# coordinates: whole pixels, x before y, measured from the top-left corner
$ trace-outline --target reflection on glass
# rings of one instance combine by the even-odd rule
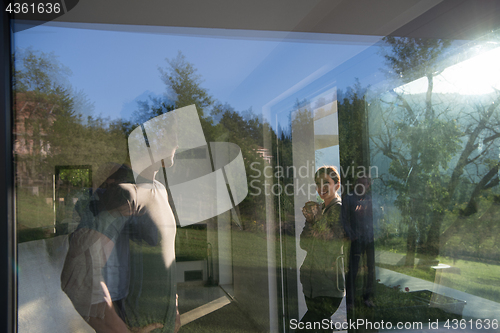
[[[325,320],[329,322],[331,317],[338,309],[345,295],[344,280],[344,261],[343,244],[345,236],[344,228],[341,222],[341,200],[338,192],[340,188],[340,176],[335,167],[322,167],[317,170],[315,177],[317,191],[324,204],[319,205],[315,202],[307,202],[303,209],[303,213],[306,221],[300,236],[300,247],[308,253],[300,268],[300,278],[307,308],[307,312],[302,318],[297,331],[312,332],[320,331],[318,324]]]
[[[497,34],[473,42],[395,37],[331,36],[326,39],[281,39],[269,32],[252,39],[237,33],[228,37],[188,33],[181,35],[167,28],[139,34],[131,27],[60,27],[43,25],[16,33],[14,96],[15,100],[16,220],[19,251],[19,331],[58,332],[91,331],[92,318],[114,318],[121,326],[175,329],[175,296],[178,292],[182,330],[201,332],[209,329],[292,331],[308,311],[315,296],[342,298],[341,275],[325,268],[329,281],[315,282],[317,266],[326,262],[321,253],[338,258],[342,231],[337,224],[333,234],[315,231],[311,223],[305,223],[302,209],[308,201],[318,201],[325,193],[316,183],[315,171],[324,164],[337,166],[344,211],[343,223],[350,245],[346,276],[347,302],[320,303],[315,319],[330,319],[334,329],[341,329],[348,318],[390,323],[414,322],[443,327],[448,319],[499,319],[500,307],[498,228],[500,129]],[[324,212],[331,222],[338,205]],[[184,108],[186,117],[173,116]],[[302,273],[309,268],[309,279]]]
[[[377,166],[379,179],[375,180],[372,192],[374,215],[379,225],[376,255],[378,268],[375,304],[388,309],[383,314],[394,321],[403,319],[422,320],[410,310],[409,306],[419,306],[426,311],[426,318],[434,322],[466,318],[498,318],[498,284],[488,276],[498,265],[493,233],[498,226],[498,217],[492,214],[498,190],[498,104],[500,97],[497,90],[498,80],[489,74],[498,70],[496,62],[489,57],[496,52],[495,43],[482,42],[472,45],[444,40],[401,38],[386,38],[383,52],[390,77],[383,86],[373,87],[367,95],[367,112],[369,116],[370,156],[371,164]],[[394,305],[409,309],[391,317],[388,313]],[[479,305],[484,298],[488,299],[489,309]],[[401,278],[394,282],[397,273],[402,273]],[[485,224],[484,213],[491,217]],[[431,304],[428,311],[423,304]]]
[[[173,331],[176,321],[175,257],[174,242],[176,230],[174,217],[169,207],[166,189],[154,177],[160,164],[143,171],[134,185],[132,171],[125,166],[105,166],[99,171],[111,173],[88,200],[81,200],[76,204],[80,222],[77,228],[70,237],[68,251],[61,274],[61,288],[68,296],[76,310],[89,325],[98,332],[128,331],[129,327],[140,327],[145,333],[154,329],[164,328],[168,331]],[[136,246],[130,250],[131,240],[139,245],[144,243],[153,246],[157,246],[161,237],[161,251],[165,272],[160,283],[156,284],[156,295],[163,298],[162,311],[157,306],[152,308],[145,294],[135,293],[135,288],[143,288],[142,284],[150,279],[134,273],[144,271],[143,262],[133,259],[142,258],[140,247]],[[158,322],[148,323],[141,313],[145,310],[149,313],[149,319]],[[161,263],[150,263],[161,271]],[[142,304],[140,309],[135,306]]]
[[[368,176],[360,176],[357,180],[353,193],[347,193],[342,202],[342,221],[348,236],[351,241],[349,253],[349,260],[348,273],[346,277],[347,301],[347,310],[353,310],[355,306],[355,295],[357,289],[362,289],[362,296],[364,304],[369,307],[373,307],[375,272],[375,256],[374,239],[373,220],[372,201],[370,192],[371,180]],[[357,288],[356,283],[358,271],[361,262],[365,262],[366,270],[362,288]]]

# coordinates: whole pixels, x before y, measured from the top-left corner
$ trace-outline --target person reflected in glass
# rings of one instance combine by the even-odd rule
[[[362,176],[357,179],[354,189],[354,193],[349,193],[344,197],[342,207],[342,220],[351,243],[349,254],[349,260],[348,271],[346,279],[347,295],[346,300],[347,306],[347,310],[350,311],[354,309],[357,286],[357,278],[360,263],[363,258],[366,263],[366,273],[364,280],[362,291],[362,296],[364,305],[370,307],[374,306],[373,299],[374,295],[375,269],[374,233],[373,224],[372,198],[370,190],[371,186],[371,179],[366,176]]]
[[[340,186],[340,175],[334,166],[326,166],[318,169],[315,175],[316,188],[320,197],[324,202],[320,204],[311,201],[306,203],[302,210],[306,220],[304,228],[300,236],[300,247],[308,253],[300,269],[300,278],[307,307],[307,311],[301,320],[300,329],[295,332],[318,332],[329,331],[321,329],[321,324],[324,319],[329,321],[340,305],[345,294],[344,283],[344,270],[343,249],[345,233],[340,220],[341,212],[341,200],[338,193]]]
[[[175,275],[174,267],[175,255],[174,243],[176,230],[175,220],[168,202],[167,191],[161,183],[155,180],[155,176],[162,163],[157,163],[146,169],[134,183],[131,170],[125,166],[121,166],[98,187],[87,204],[77,204],[80,223],[77,229],[71,236],[68,252],[61,276],[61,286],[72,302],[77,311],[96,332],[144,333],[163,328],[163,332],[177,331],[180,325],[176,302]],[[156,246],[159,242],[159,232],[161,236],[161,247],[168,274],[164,277],[164,281],[157,286],[163,297],[161,306],[165,308],[165,321],[161,323],[153,323],[136,327],[129,327],[125,302],[129,292],[131,275],[130,240],[139,244],[143,242],[151,246]],[[135,280],[134,283],[142,286],[142,281]],[[138,312],[133,310],[135,317]]]

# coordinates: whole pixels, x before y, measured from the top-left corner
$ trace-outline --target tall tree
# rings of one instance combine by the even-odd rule
[[[389,172],[391,177],[384,183],[397,193],[396,203],[408,227],[407,250],[406,264],[412,266],[417,246],[420,245],[420,251],[432,258],[439,254],[441,227],[446,211],[454,203],[457,189],[466,171],[470,171],[476,166],[477,173],[473,180],[475,188],[470,198],[477,196],[478,191],[494,186],[490,172],[498,169],[498,163],[487,162],[491,155],[489,150],[477,151],[478,146],[490,147],[497,144],[498,106],[500,94],[494,93],[483,99],[455,94],[452,98],[435,92],[434,80],[450,65],[446,62],[453,49],[451,42],[446,40],[385,37],[385,42],[389,49],[385,56],[389,70],[388,74],[402,84],[406,84],[421,78],[425,79],[427,88],[424,94],[407,93],[401,86],[386,93],[378,101],[374,101],[373,110],[378,109],[377,132],[371,138],[378,151],[390,160]]]
[[[166,59],[168,66],[159,69],[160,75],[167,89],[165,98],[152,98],[138,103],[138,109],[135,113],[132,123],[139,124],[164,113],[180,108],[194,104],[198,112],[201,125],[207,142],[231,142],[236,144],[241,148],[249,184],[253,181],[254,187],[258,187],[263,195],[249,195],[239,206],[240,213],[245,216],[245,220],[262,220],[263,210],[255,210],[255,206],[263,206],[265,201],[263,192],[264,176],[258,177],[258,182],[255,181],[255,167],[262,169],[268,163],[259,152],[263,145],[264,132],[269,132],[271,136],[275,135],[272,128],[259,117],[254,115],[250,110],[239,112],[227,103],[223,103],[215,99],[202,85],[203,81],[194,64],[190,63],[180,51],[175,58]],[[255,192],[255,188],[249,189],[251,193]]]
[[[357,78],[353,88],[349,88],[345,91],[339,91],[337,95],[338,103],[339,138],[340,156],[341,179],[346,191],[352,191],[352,187],[355,182],[352,171],[353,169],[357,171],[359,167],[363,168],[368,171],[369,165],[368,151],[367,128],[368,124],[366,114],[367,104],[365,98],[367,88],[363,88]]]
[[[58,62],[54,55],[35,51],[30,49],[24,50],[18,49],[14,55],[15,76],[14,83],[14,96],[16,116],[16,146],[17,160],[21,169],[26,170],[27,179],[31,182],[38,179],[40,174],[46,173],[46,161],[51,145],[48,139],[49,134],[56,117],[64,116],[74,118],[72,110],[73,105],[70,90],[63,85],[66,76],[71,72]]]
[[[166,59],[169,66],[165,68],[159,68],[161,78],[169,89],[169,93],[173,94],[172,98],[175,102],[176,108],[179,108],[190,105],[195,104],[201,117],[205,116],[207,108],[213,105],[214,100],[209,94],[207,89],[201,87],[202,80],[195,67],[191,63],[187,61],[185,56],[179,51],[178,55],[172,59]]]
[[[95,168],[107,161],[124,162],[126,154],[126,139],[122,129],[102,118],[89,116],[84,119],[82,113],[91,114],[93,105],[87,98],[83,91],[74,90],[69,83],[70,70],[58,61],[57,56],[30,49],[18,49],[14,55],[15,62],[14,91],[16,118],[16,146],[15,151],[18,164],[18,174],[21,181],[26,180],[31,183],[51,183],[56,165],[73,165],[92,164]]]

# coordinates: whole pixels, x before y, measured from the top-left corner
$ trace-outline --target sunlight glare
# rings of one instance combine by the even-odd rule
[[[447,68],[439,75],[434,78],[434,82],[433,93],[471,95],[480,95],[492,93],[496,89],[500,89],[500,48],[496,48],[492,50]],[[428,85],[427,78],[423,77],[395,89],[396,93],[413,94],[426,93]]]

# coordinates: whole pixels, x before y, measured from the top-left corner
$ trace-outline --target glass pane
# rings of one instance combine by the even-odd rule
[[[475,40],[464,40],[217,29],[154,27],[81,23],[49,23],[14,32],[14,148],[16,179],[16,219],[19,261],[19,332],[106,332],[111,328],[123,331],[182,332],[286,332],[314,330],[498,329],[500,306],[498,223],[500,141],[498,35],[496,31]]]
[[[388,79],[366,92],[364,101],[368,118],[369,154],[370,162],[377,174],[373,176],[373,223],[378,226],[375,252],[377,263],[376,299],[388,296],[401,298],[400,302],[408,307],[407,311],[388,314],[396,302],[379,302],[386,308],[382,314],[394,322],[422,317],[422,313],[411,310],[411,306],[422,310],[431,322],[443,325],[448,321],[467,319],[474,330],[479,318],[495,319],[498,315],[499,285],[491,275],[498,267],[497,249],[495,239],[498,217],[495,213],[495,202],[498,191],[498,175],[499,143],[497,139],[498,111],[498,86],[496,56],[498,52],[496,34],[490,34],[483,39],[473,42],[427,39],[385,38],[382,51],[389,72]],[[421,65],[423,58],[426,66]]]

